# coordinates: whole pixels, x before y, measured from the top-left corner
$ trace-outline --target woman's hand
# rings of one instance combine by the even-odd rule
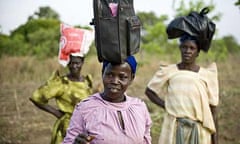
[[[54,113],[54,114],[57,118],[61,118],[64,114],[65,113],[60,110],[56,110]]]
[[[75,139],[74,143],[72,144],[90,144],[90,143],[95,137],[94,136],[90,136],[85,134],[79,134]]]

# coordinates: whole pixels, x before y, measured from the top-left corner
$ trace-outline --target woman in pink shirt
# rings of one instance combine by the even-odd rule
[[[72,116],[70,124],[65,138],[64,139],[63,144],[85,144],[89,143],[94,144],[149,144],[151,143],[150,129],[152,121],[151,120],[150,115],[144,102],[140,99],[128,96],[125,92],[133,80],[135,75],[137,63],[133,56],[129,56],[124,63],[120,64],[113,64],[109,62],[103,62],[103,67],[102,76],[104,88],[104,92],[94,94],[81,102],[77,105]]]

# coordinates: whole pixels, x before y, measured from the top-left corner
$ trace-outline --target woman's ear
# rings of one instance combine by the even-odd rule
[[[196,57],[198,57],[200,53],[200,51],[199,49]]]
[[[133,81],[135,77],[135,74],[132,74],[131,80]]]
[[[131,74],[130,85],[132,83],[135,77],[135,74]]]

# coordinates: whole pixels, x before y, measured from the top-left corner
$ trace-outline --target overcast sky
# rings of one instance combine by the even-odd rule
[[[54,10],[60,15],[60,19],[64,22],[71,25],[88,25],[91,20],[93,16],[92,1],[94,0],[0,0],[0,24],[2,32],[8,35],[10,31],[15,29],[19,26],[26,23],[28,17],[38,10],[40,6],[50,6]],[[233,35],[238,41],[240,44],[240,9],[234,5],[235,0],[214,0],[216,7],[215,13],[220,11],[223,15],[220,22],[215,22],[218,30],[216,37],[221,37],[227,35]],[[151,11],[155,12],[157,16],[164,14],[168,15],[170,19],[173,19],[174,12],[173,14],[172,4],[173,0],[134,0],[134,6],[136,11],[144,11],[148,12]],[[206,3],[210,0],[205,0]]]

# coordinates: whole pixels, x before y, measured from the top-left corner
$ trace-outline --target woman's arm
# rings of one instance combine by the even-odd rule
[[[215,106],[210,105],[211,113],[212,111],[213,118],[215,125],[216,129],[216,133],[212,134],[211,139],[212,137],[212,144],[218,144],[218,126],[217,111],[217,107]]]
[[[43,104],[36,102],[31,98],[30,97],[30,101],[39,108],[42,109],[42,110],[47,112],[53,115],[58,118],[61,118],[64,114],[64,113],[57,109],[47,104]]]
[[[75,108],[70,120],[70,123],[67,130],[66,135],[63,140],[62,144],[88,144],[86,143],[90,141],[95,138],[93,137],[89,137],[89,136],[86,131],[84,127],[85,123],[83,119],[83,115],[80,110],[81,108],[79,107],[81,107],[78,103]]]
[[[145,93],[152,102],[161,107],[165,109],[165,102],[160,98],[159,97],[157,94],[147,87],[145,91]]]

